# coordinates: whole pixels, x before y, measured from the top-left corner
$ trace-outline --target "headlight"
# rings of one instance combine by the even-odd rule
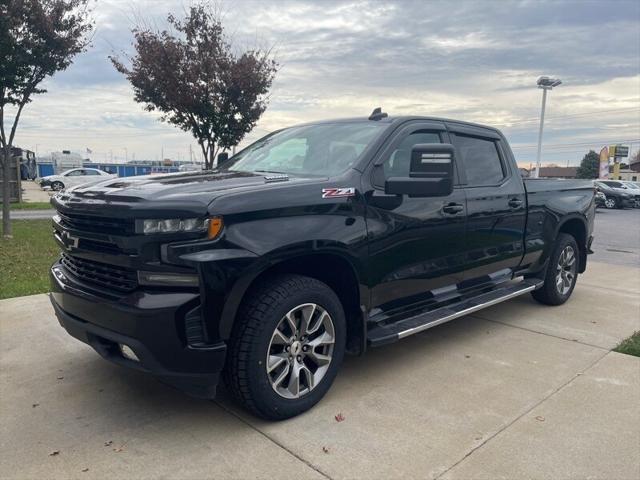
[[[187,219],[148,219],[138,221],[137,228],[138,233],[142,233],[146,235],[150,234],[167,233],[192,232],[206,231],[209,224],[209,219],[197,218],[191,218]]]

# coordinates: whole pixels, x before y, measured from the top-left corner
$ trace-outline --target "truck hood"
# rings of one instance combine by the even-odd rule
[[[296,184],[319,180],[315,178],[293,177],[263,172],[206,171],[204,172],[183,172],[168,174],[117,178],[72,188],[58,195],[54,200],[54,204],[63,208],[73,208],[77,210],[94,210],[104,208],[105,202],[117,210],[146,209],[195,209],[204,211],[211,202],[221,195],[245,189],[250,190],[267,189],[288,184]]]

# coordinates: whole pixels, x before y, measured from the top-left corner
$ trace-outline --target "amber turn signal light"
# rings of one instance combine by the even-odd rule
[[[213,239],[217,237],[221,232],[223,228],[223,221],[221,217],[213,217],[209,219],[208,230],[208,238]]]

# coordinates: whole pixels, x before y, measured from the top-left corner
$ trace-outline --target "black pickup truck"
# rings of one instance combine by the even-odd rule
[[[149,373],[198,397],[213,398],[221,376],[233,396],[253,413],[268,419],[288,418],[311,408],[329,390],[346,352],[356,355],[528,292],[541,303],[558,306],[570,297],[578,274],[585,271],[592,238],[594,214],[594,186],[589,182],[554,180],[523,180],[505,137],[494,128],[459,121],[422,117],[389,117],[377,109],[369,118],[345,119],[291,127],[269,134],[209,171],[114,179],[61,192],[54,197],[53,233],[63,252],[51,269],[51,300],[62,327],[111,361]]]

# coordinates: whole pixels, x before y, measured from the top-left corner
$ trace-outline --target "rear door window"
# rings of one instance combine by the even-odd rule
[[[458,134],[454,134],[453,140],[457,153],[463,161],[466,174],[466,178],[468,186],[485,186],[496,185],[502,182],[505,177],[504,167],[500,157],[496,140],[487,138]]]

